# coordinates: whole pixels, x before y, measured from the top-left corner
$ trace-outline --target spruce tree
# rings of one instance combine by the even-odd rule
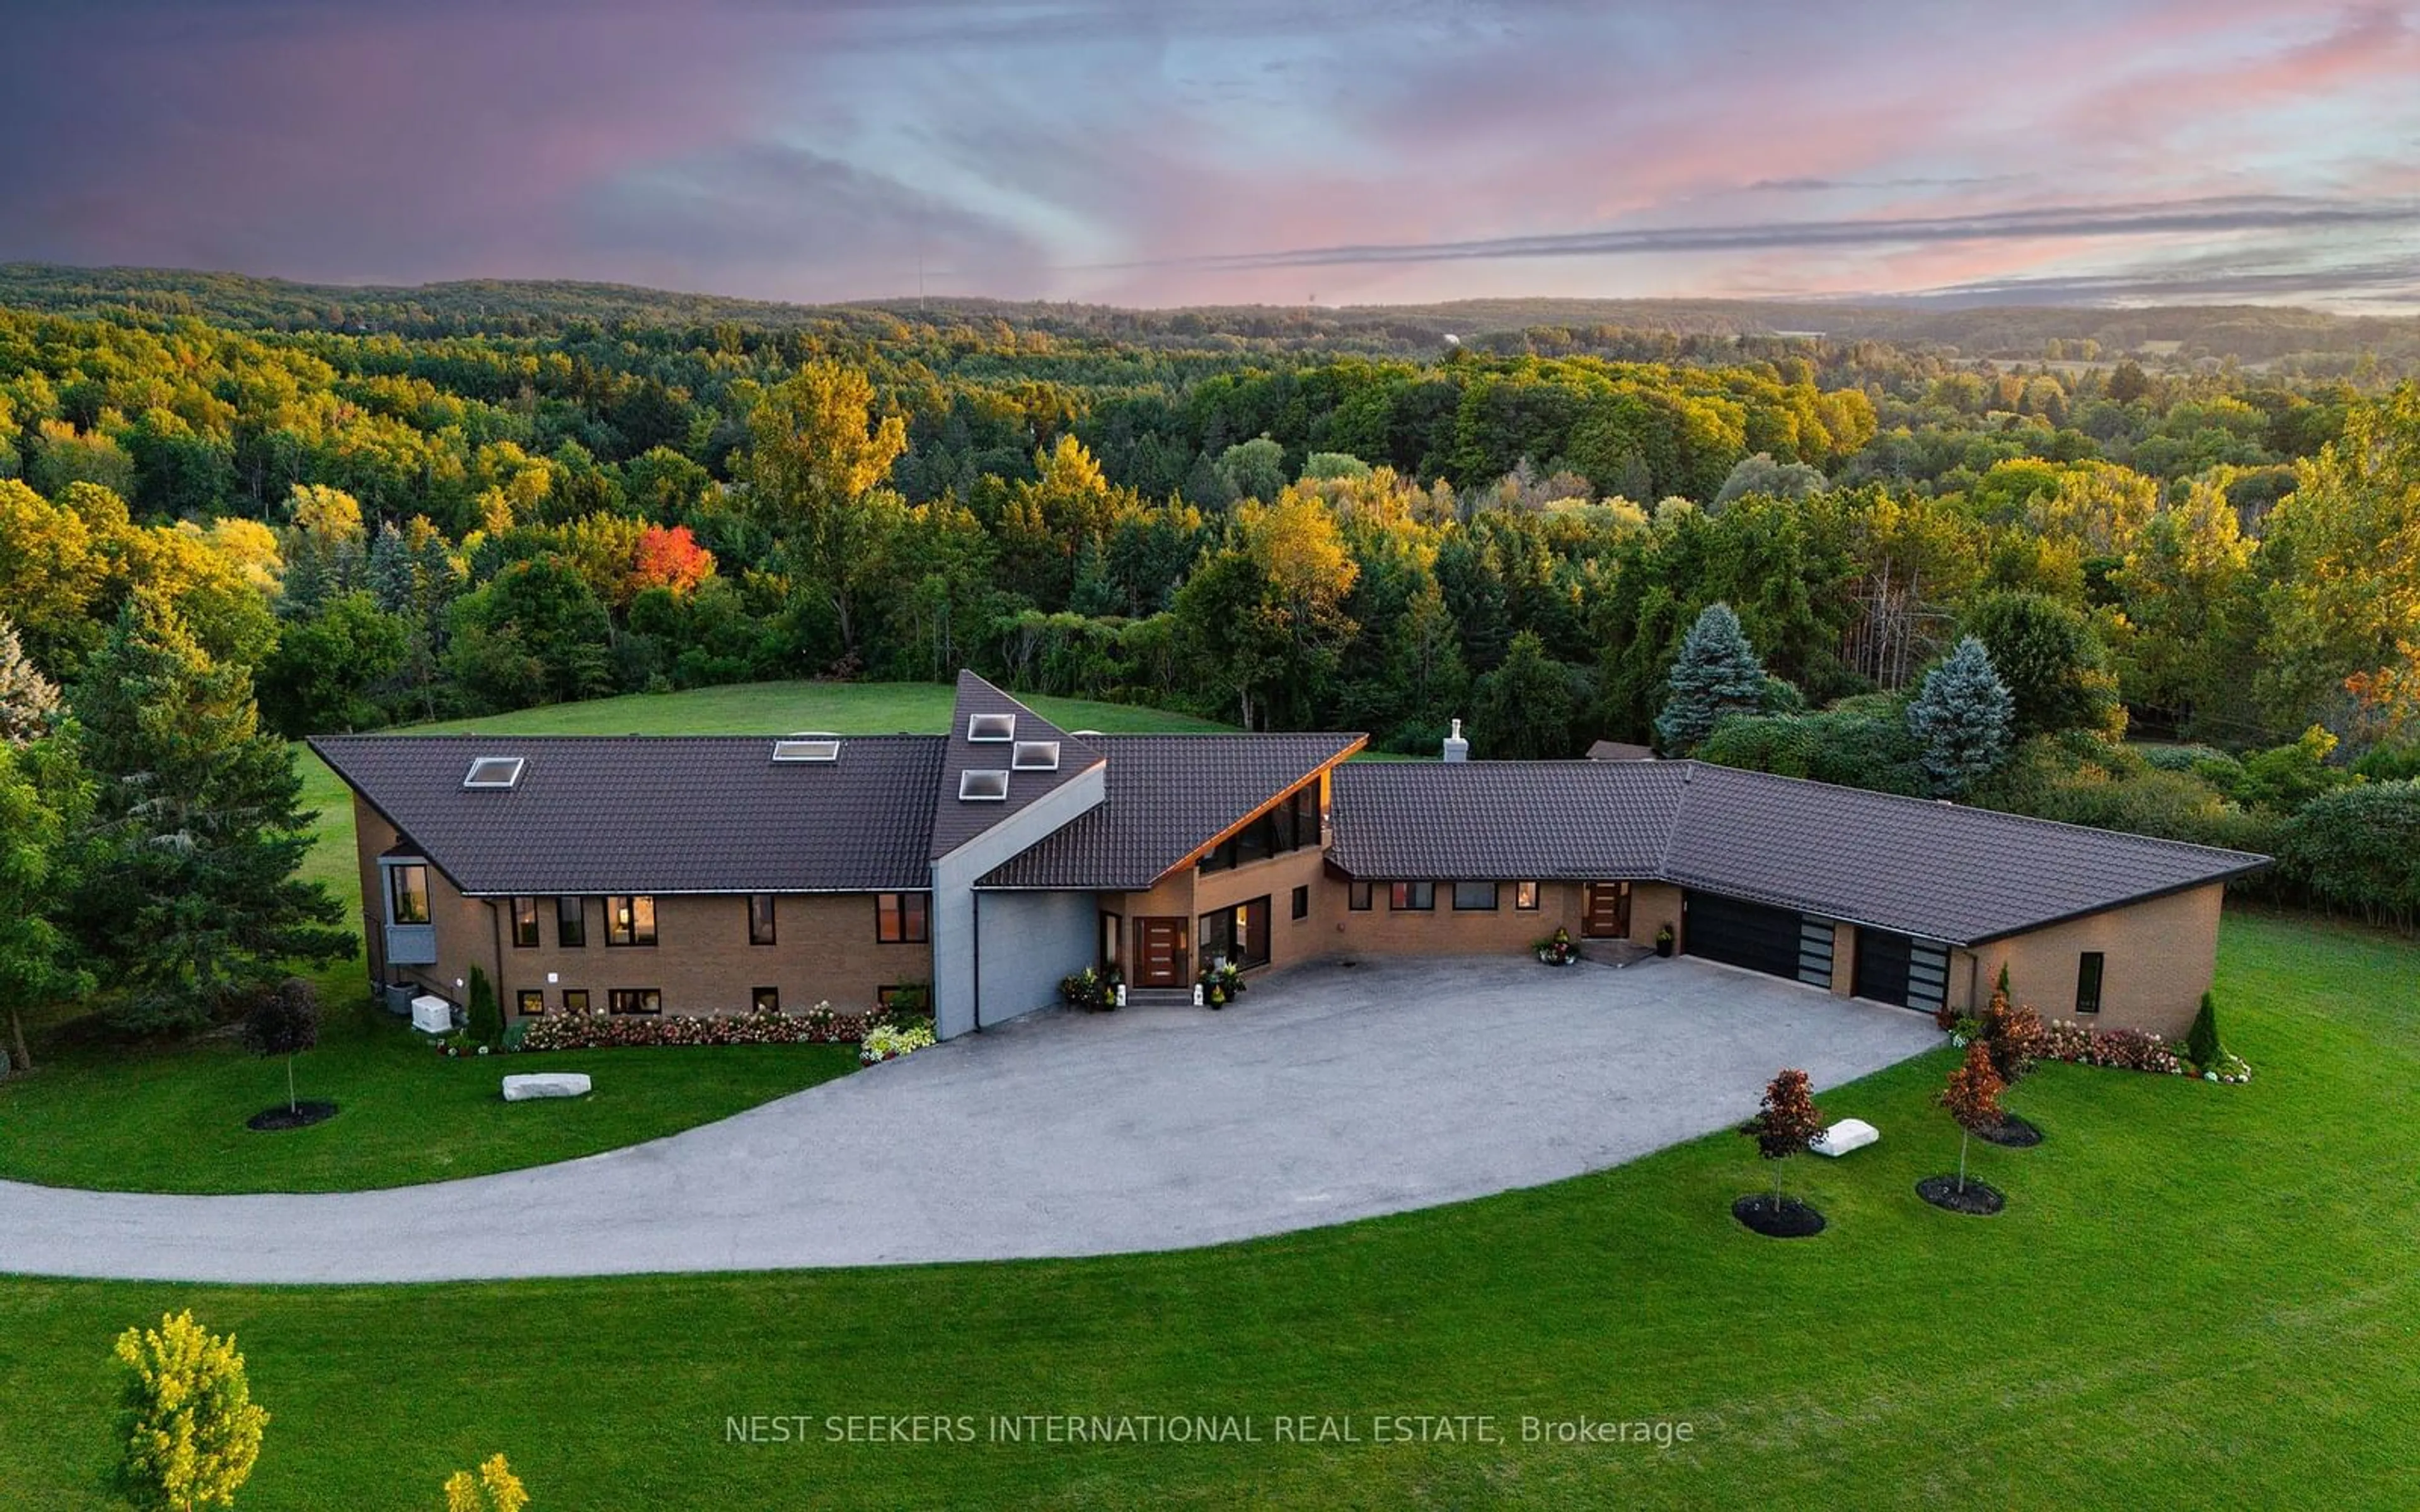
[[[1734,713],[1754,713],[1762,707],[1767,688],[1766,675],[1732,609],[1719,601],[1703,609],[1693,624],[1668,675],[1668,699],[1654,724],[1660,745],[1668,753],[1686,754],[1702,742],[1723,717]]]
[[[240,666],[213,664],[171,606],[147,591],[135,593],[72,697],[77,749],[92,779],[92,859],[73,903],[73,922],[102,980],[102,1017],[116,1027],[135,1032],[200,1026],[237,996],[279,978],[286,962],[339,960],[352,949],[351,937],[337,926],[345,912],[321,886],[298,881],[296,872],[312,843],[292,750],[258,728],[249,675]]]
[[[1954,797],[1996,768],[2009,752],[2015,699],[1999,676],[1981,640],[1967,635],[1948,656],[1927,673],[1918,695],[1906,709],[1909,728],[1923,744],[1922,764],[1938,795]]]

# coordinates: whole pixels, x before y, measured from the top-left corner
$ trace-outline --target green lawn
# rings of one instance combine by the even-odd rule
[[[256,1134],[241,1120],[283,1097],[283,1068],[250,1058],[229,1041],[132,1051],[94,1041],[75,1025],[47,1025],[37,1034],[35,1076],[0,1082],[0,1177],[110,1189],[194,1192],[336,1190],[413,1183],[556,1161],[670,1134],[826,1080],[853,1067],[852,1053],[830,1047],[742,1047],[616,1053],[580,1060],[598,1075],[598,1090],[586,1102],[505,1107],[498,1097],[499,1061],[448,1062],[427,1052],[397,1020],[365,1008],[365,969],[359,955],[318,974],[328,1016],[321,1047],[298,1061],[302,1094],[339,1102],[341,1116],[310,1131]],[[422,727],[518,733],[778,733],[805,728],[846,733],[939,732],[948,727],[954,691],[946,686],[778,683],[607,700]],[[304,803],[319,814],[304,873],[358,908],[349,792],[319,760],[303,752]],[[1036,698],[1035,708],[1064,727],[1115,732],[1221,729],[1206,722],[1126,705]]]
[[[1909,1188],[1955,1160],[1955,1134],[1927,1099],[1950,1062],[1939,1053],[1823,1097],[1826,1114],[1871,1119],[1885,1143],[1838,1165],[1797,1161],[1792,1182],[1834,1220],[1818,1240],[1771,1242],[1739,1229],[1727,1204],[1763,1178],[1746,1140],[1721,1134],[1590,1178],[1420,1213],[1213,1250],[1072,1262],[565,1283],[296,1290],[16,1281],[0,1288],[0,1400],[8,1400],[0,1507],[96,1509],[109,1449],[109,1339],[123,1324],[182,1305],[239,1335],[272,1424],[246,1509],[429,1505],[446,1471],[505,1449],[545,1509],[731,1506],[1598,1506],[2409,1507],[2420,1403],[2420,1273],[2412,1237],[2420,1157],[2405,1125],[2420,1062],[2412,989],[2420,949],[2305,920],[2249,916],[2226,926],[2220,990],[2227,1036],[2258,1072],[2245,1088],[2055,1065],[2016,1097],[2051,1137],[2036,1150],[1977,1149],[1976,1170],[2011,1195],[2000,1218],[1959,1218],[1924,1206]],[[726,1444],[731,1415],[857,1412],[1161,1412],[1280,1415],[1385,1413],[1492,1413],[1508,1443],[1173,1446]],[[1683,1419],[1695,1440],[1668,1450],[1520,1443],[1520,1416]]]

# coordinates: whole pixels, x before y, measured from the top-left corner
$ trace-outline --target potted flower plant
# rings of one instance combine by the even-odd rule
[[[1676,939],[1675,933],[1670,924],[1660,927],[1654,938],[1654,947],[1656,954],[1660,957],[1668,957],[1673,954]]]
[[[1566,929],[1559,927],[1553,934],[1537,942],[1534,948],[1539,960],[1544,964],[1558,966],[1570,965],[1576,958],[1575,949]]]

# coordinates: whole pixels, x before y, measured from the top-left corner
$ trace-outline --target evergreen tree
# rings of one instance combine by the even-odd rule
[[[0,747],[22,746],[46,734],[59,703],[59,691],[23,653],[15,627],[5,616],[0,616]]]
[[[1962,639],[1950,656],[1926,674],[1919,694],[1907,708],[1908,726],[1924,746],[1922,764],[1938,795],[1954,797],[1996,768],[2009,751],[2015,700],[1995,671],[1988,651],[1979,640],[1970,635]]]
[[[1484,754],[1491,759],[1538,760],[1562,758],[1572,754],[1571,726],[1575,709],[1569,669],[1548,656],[1538,634],[1525,630],[1514,638],[1501,666],[1478,681],[1476,737]]]
[[[369,590],[376,595],[380,608],[387,613],[407,614],[415,609],[413,554],[397,527],[390,520],[381,525],[370,548],[365,573]]]
[[[91,864],[73,902],[73,921],[103,979],[105,1021],[131,1032],[199,1026],[232,998],[277,978],[287,961],[331,962],[352,949],[351,937],[336,926],[345,912],[321,886],[297,881],[296,872],[312,843],[308,816],[299,809],[301,782],[289,747],[259,730],[249,676],[241,667],[213,664],[169,605],[146,591],[132,596],[73,697],[77,748],[94,781]]]
[[[1760,710],[1766,693],[1766,674],[1730,605],[1717,602],[1702,609],[1688,631],[1668,677],[1668,700],[1654,721],[1659,743],[1668,752],[1684,755],[1702,742],[1725,715]]]
[[[116,1473],[117,1489],[137,1507],[191,1512],[195,1508],[230,1506],[256,1463],[270,1413],[251,1401],[244,1359],[233,1335],[212,1336],[188,1312],[163,1316],[157,1329],[128,1328],[116,1342],[115,1355],[124,1367],[119,1431],[123,1451]]]

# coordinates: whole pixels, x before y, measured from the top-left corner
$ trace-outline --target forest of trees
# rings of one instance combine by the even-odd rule
[[[1363,728],[1381,748],[1424,753],[1463,716],[1481,755],[1575,755],[1592,738],[1652,739],[1675,656],[1703,609],[1730,605],[1769,691],[1703,735],[1710,758],[1922,793],[1949,760],[1969,801],[2294,854],[2289,824],[2408,791],[2420,687],[2420,392],[2352,363],[2332,378],[2102,358],[2083,344],[2001,364],[1868,341],[1705,338],[1608,329],[1469,343],[1431,359],[1272,348],[1216,334],[1140,344],[970,313],[856,310],[778,326],[531,316],[526,336],[250,329],[127,308],[79,316],[0,310],[0,601],[31,683],[70,689],[139,655],[243,676],[270,730],[286,736],[651,689],[786,677],[943,679],[969,666],[1016,689],[1168,704],[1253,728]],[[2013,700],[2006,752],[1929,757],[1906,706],[1969,634]],[[2407,876],[2335,902],[2406,918],[2420,884]]]

